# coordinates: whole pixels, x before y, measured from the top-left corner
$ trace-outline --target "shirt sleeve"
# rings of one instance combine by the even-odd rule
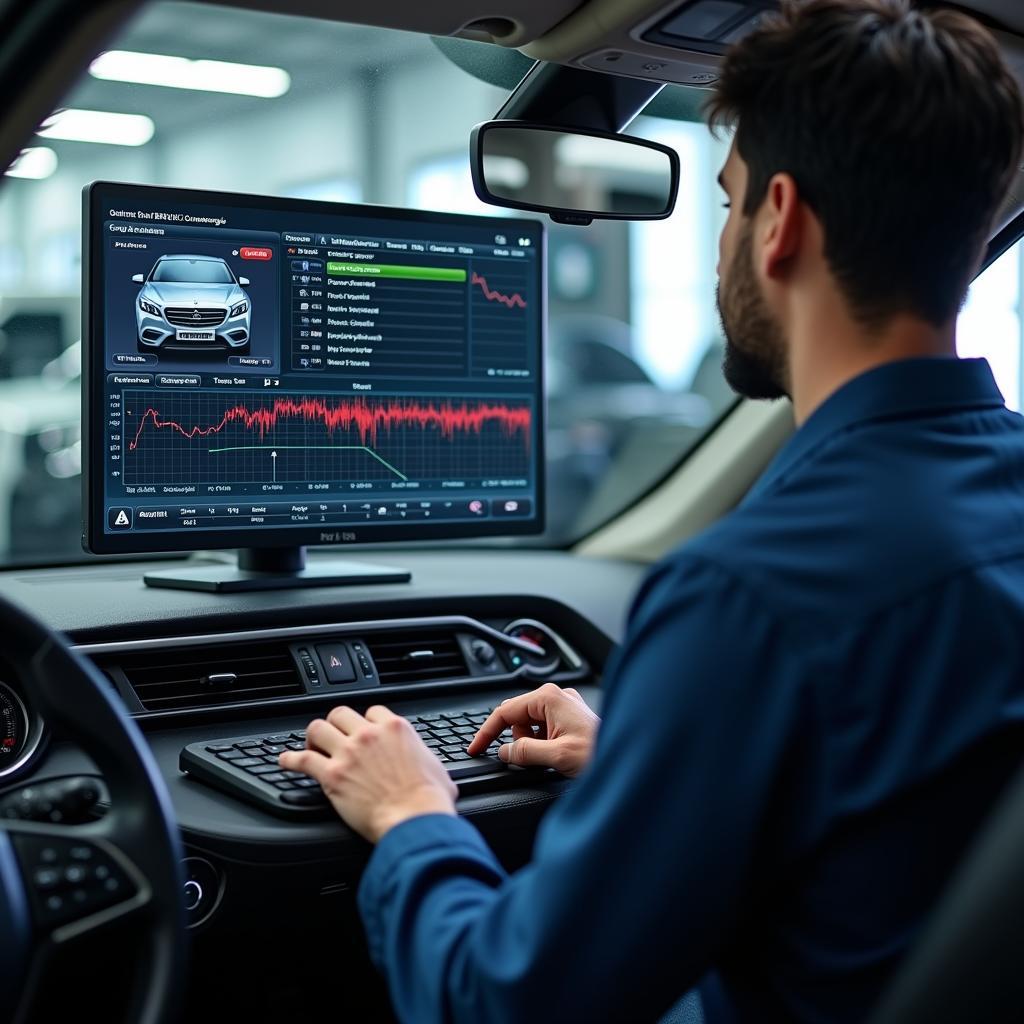
[[[764,819],[796,718],[799,651],[775,616],[742,583],[715,566],[691,557],[678,560],[650,576],[633,608],[627,635],[606,676],[604,716],[591,765],[542,821],[531,864],[509,877],[468,821],[432,814],[406,821],[386,834],[371,857],[358,892],[373,958],[386,973],[399,1020],[421,1024],[588,1022],[599,1020],[653,1020],[705,974],[730,936],[751,883],[757,845],[764,842]]]

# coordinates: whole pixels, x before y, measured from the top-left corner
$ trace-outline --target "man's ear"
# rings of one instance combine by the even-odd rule
[[[770,179],[762,205],[759,243],[761,268],[767,278],[775,280],[785,277],[799,251],[803,235],[802,207],[796,183],[792,176],[786,173],[777,173]]]

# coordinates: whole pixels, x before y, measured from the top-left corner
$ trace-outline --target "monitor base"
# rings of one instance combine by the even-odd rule
[[[412,574],[404,569],[352,561],[332,560],[310,568],[306,564],[304,547],[239,550],[238,567],[230,565],[193,565],[177,569],[148,572],[142,578],[149,587],[221,593],[231,593],[312,587],[409,582]]]

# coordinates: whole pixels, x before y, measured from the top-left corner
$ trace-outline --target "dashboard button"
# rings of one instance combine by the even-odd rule
[[[317,645],[317,651],[324,667],[327,680],[329,684],[338,684],[350,682],[356,679],[356,673],[346,645],[342,644]]]

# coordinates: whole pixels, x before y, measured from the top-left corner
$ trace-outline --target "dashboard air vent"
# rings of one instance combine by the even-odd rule
[[[458,678],[470,675],[463,652],[455,632],[442,629],[434,629],[418,632],[408,631],[372,634],[365,638],[375,664],[381,684],[413,683]]]
[[[163,711],[269,699],[304,693],[304,688],[287,645],[280,642],[264,641],[180,648],[157,649],[121,654],[105,659],[100,667],[107,671],[115,667],[122,671],[146,711]]]

